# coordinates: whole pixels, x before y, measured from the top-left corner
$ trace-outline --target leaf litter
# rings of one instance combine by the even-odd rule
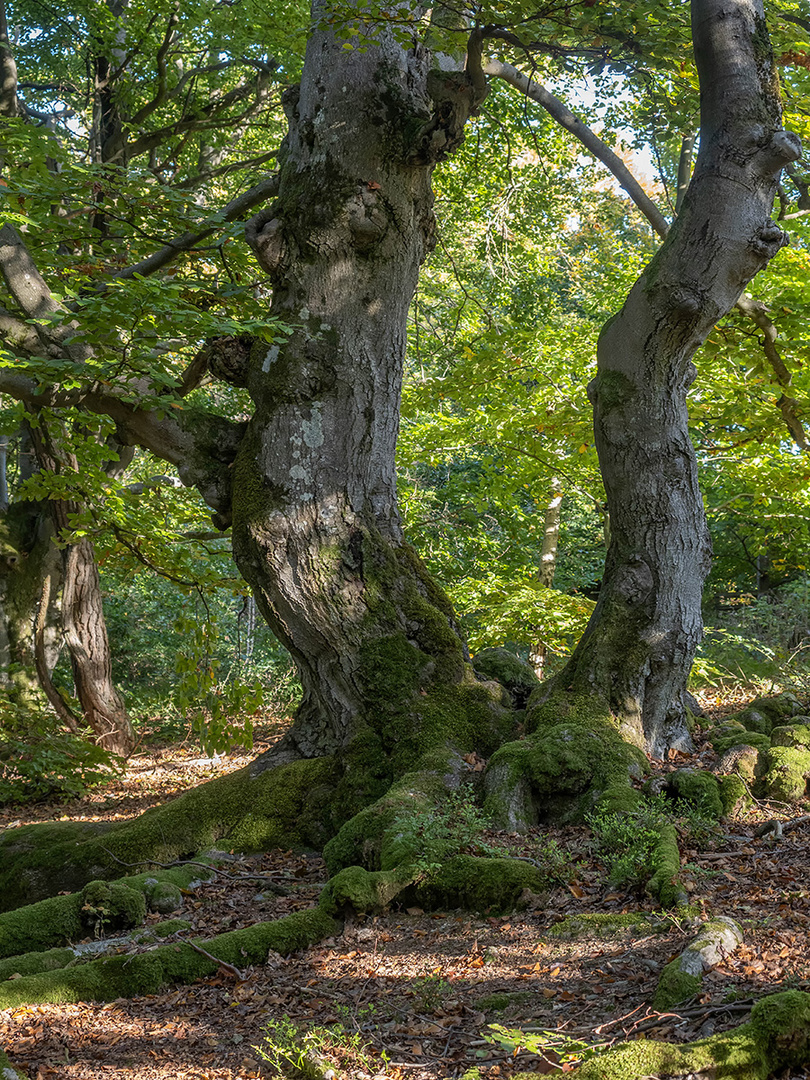
[[[692,903],[689,916],[656,912],[648,896],[610,886],[586,827],[543,828],[521,836],[492,833],[488,838],[532,859],[552,843],[567,855],[571,874],[523,909],[506,915],[396,908],[347,921],[340,935],[287,958],[271,953],[266,964],[218,974],[192,986],[106,1004],[34,1005],[0,1012],[0,1044],[32,1080],[247,1080],[280,1074],[256,1052],[269,1032],[274,1046],[285,1023],[337,1080],[444,1080],[477,1065],[484,1080],[507,1080],[521,1069],[544,1075],[575,1070],[583,1046],[602,1046],[641,1035],[684,1042],[743,1022],[758,996],[789,988],[810,990],[810,821],[801,822],[780,839],[755,836],[756,826],[775,811],[760,806],[743,820],[729,822],[699,850],[682,843],[682,875]],[[327,878],[323,859],[314,855],[278,851],[249,857],[223,852],[223,873],[197,887],[177,914],[193,925],[183,936],[201,939],[313,906]],[[122,777],[70,804],[0,809],[0,825],[11,827],[37,820],[121,820],[205,780],[243,766],[250,757],[236,753],[217,761],[202,759],[194,749],[173,747],[140,753]],[[746,941],[705,977],[701,994],[662,1015],[649,1006],[662,968],[685,949],[702,919],[729,913],[742,925]],[[655,914],[664,925],[655,934],[646,926],[612,936],[553,937],[549,931],[571,915],[635,913]],[[713,764],[705,746],[690,758],[680,754],[653,767],[663,773],[686,764]],[[280,731],[264,731],[267,746]],[[795,1069],[788,1080],[810,1078]]]

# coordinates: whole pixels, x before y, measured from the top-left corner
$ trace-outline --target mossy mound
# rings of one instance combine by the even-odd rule
[[[515,908],[526,890],[540,895],[548,884],[541,871],[529,862],[500,858],[483,858],[466,855],[457,855],[447,861],[433,879],[415,887],[414,896],[417,903],[426,910],[445,910],[459,908],[485,913],[510,911]]]
[[[717,821],[723,815],[723,806],[717,777],[707,771],[688,768],[675,770],[668,778],[668,791],[673,795],[698,811],[704,816]]]
[[[418,813],[429,819],[449,796],[451,792],[458,790],[467,774],[467,766],[460,753],[447,749],[437,749],[421,757],[417,768],[397,780],[381,798],[352,817],[325,846],[323,853],[330,875],[346,867],[359,866],[369,870],[390,870],[417,862],[420,854],[420,839],[407,825]]]
[[[652,1076],[664,1076],[676,1080],[694,1075],[710,1075],[716,1080],[765,1080],[777,1071],[807,1064],[810,1048],[810,994],[789,991],[762,999],[753,1008],[748,1022],[736,1028],[690,1044],[663,1043],[644,1039],[622,1044],[584,1063],[577,1072],[578,1080],[639,1080]]]
[[[777,695],[756,698],[747,708],[727,719],[725,725],[735,722],[740,723],[747,731],[770,736],[774,727],[783,725],[793,717],[801,714],[804,709],[796,696],[788,692]]]
[[[712,744],[717,754],[721,756],[729,750],[737,746],[744,745],[752,746],[758,751],[763,752],[769,749],[771,744],[771,738],[767,735],[756,732],[750,732],[742,727],[739,732],[734,732],[712,739]]]
[[[219,965],[182,942],[173,942],[136,955],[104,957],[57,970],[34,974],[0,983],[0,1009],[35,1003],[70,1003],[84,1001],[108,1001],[116,998],[155,993],[166,985],[193,982],[216,973]],[[336,932],[338,927],[329,914],[320,907],[290,915],[279,920],[225,933],[200,944],[213,956],[237,967],[266,962],[269,950],[285,954],[304,948]]]
[[[123,865],[147,869],[151,860],[167,863],[216,846],[217,840],[236,850],[263,850],[294,845],[320,847],[334,831],[333,823],[323,817],[323,802],[318,793],[337,782],[337,769],[333,759],[323,758],[297,761],[251,776],[250,766],[196,787],[164,805],[152,809],[131,821],[110,824],[61,822],[30,825],[6,831],[0,840],[0,909],[7,910],[64,891],[77,892],[90,880],[118,878]]]
[[[27,1080],[24,1073],[12,1065],[9,1059],[2,1049],[0,1049],[0,1077],[3,1080]]]
[[[739,775],[729,774],[718,778],[720,795],[723,807],[723,817],[731,817],[748,809],[753,805],[754,800],[746,783]]]
[[[0,915],[0,957],[12,956],[29,951],[41,951],[79,940],[88,935],[136,925],[143,920],[146,909],[145,895],[149,881],[159,880],[168,882],[180,890],[187,887],[206,873],[200,866],[164,870],[152,875],[142,874],[112,882],[100,881],[88,883],[84,891],[50,898]]]
[[[808,782],[810,778],[810,751],[790,746],[774,746],[767,752],[765,760],[765,770],[757,786],[757,792],[779,801],[795,804],[800,803],[808,793]]]
[[[810,719],[801,717],[790,724],[774,728],[771,737],[771,746],[787,746],[810,751]],[[800,723],[796,721],[807,719],[807,723]]]
[[[534,998],[534,994],[529,991],[504,992],[494,993],[478,999],[475,1003],[475,1007],[482,1012],[494,1012],[501,1013],[511,1007],[524,1005],[530,1003]]]
[[[642,912],[628,912],[626,913],[594,913],[569,916],[549,929],[546,936],[553,939],[611,941],[616,939],[629,940],[647,936],[652,933],[667,933],[671,924]]]
[[[492,756],[485,775],[485,811],[499,827],[528,828],[540,821],[567,823],[580,821],[605,798],[614,809],[629,810],[635,801],[630,778],[640,779],[648,768],[645,754],[623,739],[618,728],[598,705],[584,697],[581,712],[577,712],[572,701],[545,701],[533,706],[530,700],[527,716],[531,721],[532,732],[521,740],[504,744]],[[564,706],[567,718],[552,720]]]
[[[700,991],[704,973],[716,965],[742,943],[743,935],[738,925],[731,918],[719,917],[705,923],[696,937],[684,951],[663,969],[653,1001],[653,1008],[663,1012],[690,998]]]
[[[524,709],[531,694],[541,683],[530,664],[504,648],[494,647],[481,650],[474,656],[472,661],[474,670],[485,678],[497,681],[509,692],[514,708]]]

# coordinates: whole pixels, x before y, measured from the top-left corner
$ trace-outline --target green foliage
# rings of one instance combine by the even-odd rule
[[[600,854],[608,869],[610,879],[614,884],[635,887],[645,884],[652,872],[652,857],[658,843],[661,829],[669,818],[661,799],[652,800],[643,800],[633,811],[618,813],[596,811],[585,818],[596,837]]]
[[[34,714],[28,706],[23,712],[7,701],[0,710],[0,804],[22,804],[40,801],[59,801],[83,796],[94,784],[106,782],[122,765],[118,758],[94,744],[74,735],[60,731],[52,714],[45,712]]]
[[[453,987],[447,980],[435,973],[412,980],[410,988],[415,997],[416,1012],[431,1014],[440,1010],[447,998],[453,994]]]
[[[384,1067],[388,1060],[384,1051],[379,1057],[371,1055],[365,1041],[358,1031],[349,1032],[340,1024],[301,1029],[285,1015],[268,1023],[262,1044],[252,1047],[269,1067],[272,1075],[290,1078],[290,1080],[323,1080],[328,1076],[334,1076],[334,1070],[328,1068],[327,1061],[329,1057],[338,1057],[354,1071],[377,1072],[381,1060]]]
[[[516,1053],[523,1050],[555,1064],[572,1065],[586,1061],[598,1055],[608,1045],[583,1042],[558,1031],[527,1032],[498,1025],[489,1025],[488,1031],[483,1033],[486,1041]]]
[[[483,813],[474,803],[471,788],[462,788],[449,794],[447,798],[429,810],[419,807],[404,810],[397,816],[395,829],[398,840],[405,849],[419,852],[413,865],[422,880],[434,879],[446,861],[453,855],[471,851],[489,855],[505,855],[504,849],[487,843],[483,836],[489,825]]]

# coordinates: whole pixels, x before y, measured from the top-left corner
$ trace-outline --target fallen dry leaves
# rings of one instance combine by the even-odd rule
[[[267,1075],[256,1050],[267,1026],[288,1016],[301,1031],[316,1031],[318,1052],[342,1079],[441,1080],[478,1064],[486,1080],[508,1080],[519,1068],[547,1074],[573,1069],[554,1048],[537,1056],[486,1041],[487,1024],[563,1033],[593,1043],[643,1034],[680,1041],[739,1023],[757,996],[790,986],[810,989],[810,823],[796,828],[779,840],[754,838],[755,825],[772,810],[727,825],[708,850],[684,850],[685,879],[704,915],[730,914],[744,924],[745,944],[706,977],[703,993],[678,1015],[658,1016],[647,1008],[661,969],[695,934],[689,921],[672,917],[668,931],[640,939],[559,941],[547,936],[554,923],[571,914],[649,909],[649,901],[610,886],[592,851],[589,830],[577,826],[510,838],[518,853],[529,855],[552,838],[578,862],[576,880],[551,890],[542,905],[506,916],[399,909],[347,923],[341,935],[287,959],[273,954],[265,965],[248,969],[242,982],[226,971],[198,985],[106,1004],[25,1007],[0,1013],[0,1043],[33,1080],[246,1080]],[[265,883],[218,876],[188,897],[183,912],[198,939],[314,905],[326,875],[320,857],[291,852],[228,860],[226,870],[260,875]],[[201,760],[197,751],[179,749],[139,754],[125,777],[73,805],[0,812],[0,824],[65,817],[91,819],[127,817],[207,777],[242,766],[248,758],[235,756],[217,764]],[[659,766],[664,772],[684,763],[681,756]],[[703,764],[712,763],[705,747],[700,752]]]

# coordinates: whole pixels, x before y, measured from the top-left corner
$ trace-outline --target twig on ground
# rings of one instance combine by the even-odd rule
[[[218,965],[221,969],[235,977],[239,982],[244,982],[247,977],[240,969],[229,963],[216,957],[192,941],[184,939],[184,943],[195,951]]]
[[[124,862],[106,847],[101,848],[116,862],[124,867],[133,868],[141,866],[145,864],[154,866],[164,869],[169,869],[179,866],[197,866],[231,880],[244,880],[265,881],[273,875],[268,873],[260,874],[232,873],[221,869],[212,864],[193,860],[176,860],[167,864],[153,859],[146,859],[136,862]]]

